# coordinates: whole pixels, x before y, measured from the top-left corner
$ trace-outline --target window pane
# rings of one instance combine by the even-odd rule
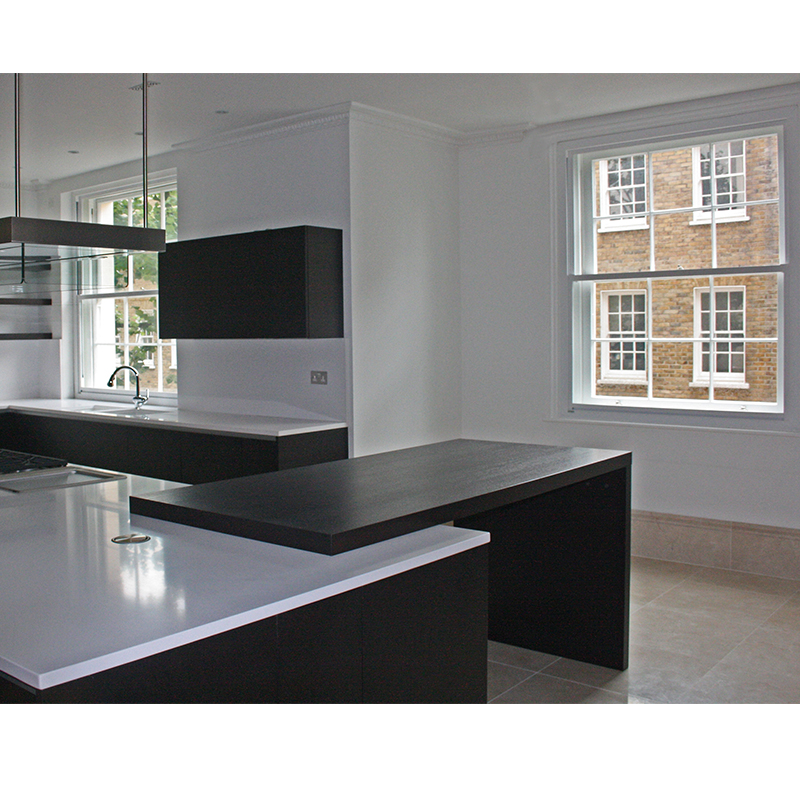
[[[694,216],[691,211],[681,213],[663,214],[654,218],[654,246],[655,266],[656,270],[697,269],[711,268],[713,255],[712,246],[711,225],[693,225]]]
[[[778,203],[763,205],[747,205],[748,221],[744,222],[721,224],[716,224],[717,240],[717,266],[725,267],[769,266],[779,264],[781,260],[780,251],[780,212]]]
[[[651,158],[653,177],[653,209],[658,210],[673,210],[691,208],[693,203],[693,153],[692,148],[681,148],[661,151],[652,153]],[[708,174],[705,167],[703,174]]]
[[[130,257],[132,262],[133,286],[134,290],[157,290],[158,286],[158,255],[155,253],[139,253]]]
[[[707,385],[696,385],[693,379],[692,365],[695,352],[693,342],[670,342],[654,341],[652,346],[653,376],[653,397],[657,399],[684,400],[709,400],[709,389]]]
[[[167,241],[173,241],[177,239],[178,210],[177,203],[177,190],[172,190],[164,193],[165,232]]]
[[[130,225],[129,204],[128,198],[114,201],[113,206],[113,224],[126,226]]]
[[[733,399],[743,402],[774,402],[777,397],[777,342],[764,341],[776,337],[778,322],[778,275],[716,276],[713,280],[713,314],[711,307],[711,278],[653,278],[599,283],[594,287],[596,328],[594,396],[648,397],[648,390],[654,399],[692,400]],[[653,316],[648,329],[648,315],[651,311]]]
[[[81,279],[81,387],[106,389],[106,381],[116,366],[126,363],[139,369],[142,386],[157,391],[177,391],[177,365],[174,341],[160,342],[156,330],[157,322],[158,254],[150,253],[111,256],[80,262]],[[142,226],[144,221],[144,199],[133,192],[127,197],[98,200],[94,205],[96,220],[101,223]],[[165,228],[167,241],[177,240],[177,190],[173,188],[148,193],[147,222],[149,227]],[[120,296],[133,290],[153,293],[147,297],[127,298]],[[100,293],[119,292],[118,297],[94,299],[85,296]],[[124,374],[120,373],[117,387],[131,389]]]
[[[779,136],[771,134],[724,141],[711,141],[604,159],[596,156],[581,162],[584,196],[581,208],[603,217],[582,228],[577,272],[598,274],[597,282],[576,292],[576,325],[582,326],[587,356],[576,363],[583,390],[595,397],[615,396],[680,402],[734,401],[740,403],[775,402],[779,399],[778,326],[781,292],[780,275],[720,275],[715,268],[770,267],[784,261],[781,226],[784,213],[780,196]],[[658,278],[667,269],[683,276],[683,271],[707,271],[708,277]],[[635,280],[608,280],[619,272],[636,273]]]
[[[160,193],[148,195],[148,221],[147,226],[150,228],[161,228],[162,198]]]
[[[649,269],[650,259],[650,235],[649,230],[621,230],[598,233],[596,237],[596,251],[597,273],[608,273]],[[597,223],[598,230],[601,223]]]

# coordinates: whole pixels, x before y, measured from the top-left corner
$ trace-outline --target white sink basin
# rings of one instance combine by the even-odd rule
[[[95,405],[90,407],[78,410],[82,413],[105,416],[111,416],[128,418],[133,419],[160,419],[165,416],[173,415],[177,413],[177,408],[145,405],[137,409],[132,406],[128,407],[123,407],[107,405]]]
[[[0,489],[15,493],[52,490],[108,481],[121,480],[125,478],[123,474],[68,465],[62,468],[47,469],[16,473],[0,477]]]

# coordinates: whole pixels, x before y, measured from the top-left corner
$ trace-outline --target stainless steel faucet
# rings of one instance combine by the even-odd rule
[[[136,391],[133,400],[135,408],[139,408],[149,400],[149,389],[145,389],[145,393],[142,397],[140,390],[139,372],[131,366],[127,365],[122,365],[114,370],[107,383],[107,386],[112,387],[116,374],[122,370],[130,370],[133,374],[136,384]]]

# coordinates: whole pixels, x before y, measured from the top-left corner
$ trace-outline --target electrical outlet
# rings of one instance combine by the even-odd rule
[[[311,371],[311,384],[327,385],[327,381],[328,375],[327,371]]]

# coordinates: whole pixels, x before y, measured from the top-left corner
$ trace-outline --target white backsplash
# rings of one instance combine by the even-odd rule
[[[345,339],[303,340],[238,340],[178,340],[178,360],[180,377],[179,408],[187,410],[239,414],[273,416],[319,420],[346,420]],[[311,384],[310,376],[311,370],[327,372],[327,385]]]

